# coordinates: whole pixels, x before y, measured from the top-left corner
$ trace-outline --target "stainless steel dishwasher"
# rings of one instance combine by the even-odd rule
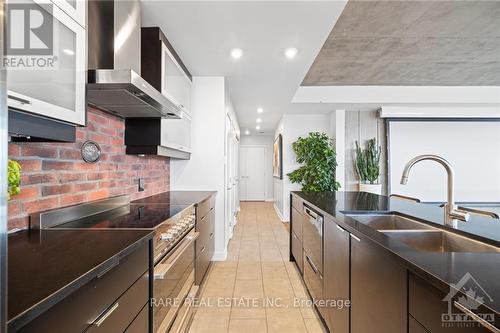
[[[324,220],[323,216],[304,204],[303,238],[304,264],[303,274],[304,280],[313,299],[323,299],[323,224]],[[321,313],[323,309],[319,308]]]

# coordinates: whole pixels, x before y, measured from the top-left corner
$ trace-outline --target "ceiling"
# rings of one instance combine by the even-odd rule
[[[500,1],[349,1],[345,9],[314,62],[302,84],[304,86],[382,85],[391,86],[500,86]]]
[[[219,1],[170,1],[142,0],[143,26],[159,26],[163,31],[190,71],[195,76],[225,76],[231,98],[242,130],[250,129],[255,134],[256,118],[262,117],[261,130],[266,134],[272,134],[283,113],[319,113],[332,111],[332,105],[322,104],[291,103],[293,96],[333,27],[345,5],[345,1]],[[290,46],[299,49],[296,58],[291,60],[284,57],[284,50]],[[243,49],[243,58],[236,60],[231,58],[230,50],[235,47]],[[265,111],[259,116],[256,111],[259,106]]]

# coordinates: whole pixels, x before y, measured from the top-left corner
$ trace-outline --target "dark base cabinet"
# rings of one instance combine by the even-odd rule
[[[200,233],[196,241],[195,249],[195,285],[200,285],[202,282],[210,265],[214,253],[215,241],[214,243],[215,227],[215,195],[213,195],[197,205],[196,210],[196,231]]]
[[[331,218],[326,218],[324,226],[324,255],[326,259],[324,263],[324,296],[325,300],[344,301],[350,301],[350,233],[339,226]],[[349,319],[350,311],[349,307],[343,306],[333,306],[330,305],[325,308],[325,320],[330,332],[341,333],[349,333]]]
[[[410,333],[430,332],[431,333],[483,333],[492,332],[475,321],[470,316],[466,324],[462,322],[456,323],[443,323],[442,318],[442,314],[448,314],[450,310],[455,314],[465,314],[451,304],[450,309],[448,302],[444,300],[447,294],[436,288],[416,275],[410,274],[409,281],[409,312],[411,317],[420,324],[424,331],[419,331],[416,325],[410,325]],[[498,318],[495,326],[499,327]],[[490,311],[481,311],[479,312],[488,313]]]
[[[351,237],[351,333],[399,333],[407,331],[407,271],[394,256],[390,255],[385,249],[368,240]]]
[[[92,332],[121,333],[125,331],[148,302],[149,296],[149,244],[145,244],[121,260],[121,262],[101,276],[95,278],[22,328],[17,332],[28,333],[80,332]]]

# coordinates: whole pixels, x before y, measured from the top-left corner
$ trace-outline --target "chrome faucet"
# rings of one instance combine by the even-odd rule
[[[417,163],[424,160],[430,160],[441,164],[445,169],[447,173],[447,202],[444,206],[444,217],[445,225],[453,227],[457,226],[456,220],[468,221],[470,217],[468,213],[457,208],[454,198],[454,171],[450,163],[442,157],[435,155],[421,155],[412,159],[405,165],[401,179],[401,184],[406,185],[408,181],[409,173],[412,167]]]

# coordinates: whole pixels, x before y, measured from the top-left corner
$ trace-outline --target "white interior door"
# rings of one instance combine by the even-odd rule
[[[240,146],[240,200],[247,201],[265,201],[265,162],[266,148],[263,146]]]

